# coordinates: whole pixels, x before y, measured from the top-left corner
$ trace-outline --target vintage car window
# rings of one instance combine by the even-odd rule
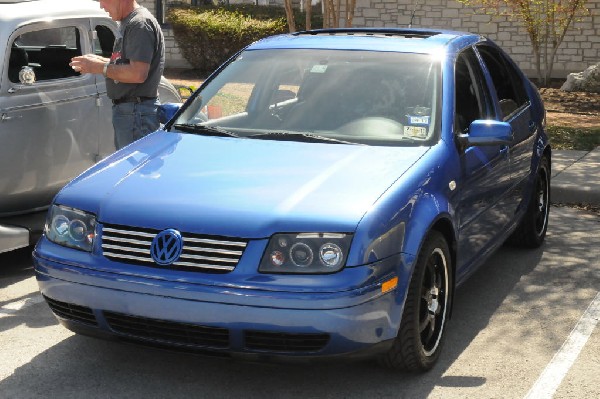
[[[522,79],[513,66],[500,51],[493,47],[486,45],[481,45],[476,48],[481,56],[491,76],[497,94],[502,116],[506,121],[511,114],[522,106],[528,101],[528,97],[525,91]]]
[[[435,58],[425,54],[406,54],[389,52],[302,49],[247,50],[209,82],[175,122],[175,126],[200,125],[224,129],[244,137],[254,138],[290,134],[311,134],[337,140],[376,145],[428,145],[437,135],[440,77],[440,64]]]
[[[111,29],[104,25],[97,25],[95,28],[96,34],[94,40],[94,50],[95,54],[104,57],[109,58],[112,54],[115,37]]]
[[[458,133],[463,133],[467,131],[471,123],[475,120],[489,118],[489,112],[488,101],[489,96],[477,57],[473,49],[469,48],[458,55],[455,66],[455,131]]]
[[[19,83],[19,72],[25,67],[30,68],[35,75],[35,80],[40,81],[79,76],[69,65],[71,58],[82,54],[81,50],[79,30],[75,27],[61,27],[27,32],[17,37],[11,45],[11,50],[9,64],[9,80],[14,83]]]

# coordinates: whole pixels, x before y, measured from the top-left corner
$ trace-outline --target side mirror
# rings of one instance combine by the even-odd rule
[[[504,145],[510,143],[513,139],[513,133],[511,125],[506,122],[501,122],[493,120],[475,120],[470,124],[468,133],[459,135],[458,139],[460,143],[467,147],[474,146],[481,146]]]
[[[157,113],[158,117],[160,123],[165,124],[176,114],[181,107],[183,103],[167,103],[159,105]]]

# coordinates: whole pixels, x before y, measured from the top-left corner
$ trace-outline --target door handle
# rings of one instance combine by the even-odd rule
[[[528,127],[530,132],[534,132],[536,129],[536,123],[534,121],[530,121]]]

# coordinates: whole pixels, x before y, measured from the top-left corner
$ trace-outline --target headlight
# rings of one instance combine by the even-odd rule
[[[330,233],[301,233],[297,234],[276,234],[270,240],[258,271],[268,273],[289,273],[308,274],[331,273],[339,271],[345,264],[352,237],[350,234]]]
[[[47,238],[51,241],[57,244],[86,251],[91,252],[95,236],[95,232],[96,220],[95,216],[86,212],[61,206],[53,205],[48,214],[44,231]]]

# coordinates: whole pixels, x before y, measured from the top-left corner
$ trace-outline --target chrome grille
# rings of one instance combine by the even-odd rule
[[[247,241],[225,237],[207,236],[181,232],[184,243],[182,253],[178,260],[169,266],[169,268],[176,268],[209,271],[226,272],[234,270],[246,247]],[[111,225],[104,225],[102,229],[102,248],[104,256],[115,261],[152,266],[157,266],[151,256],[151,245],[154,238],[161,230],[148,229]]]

